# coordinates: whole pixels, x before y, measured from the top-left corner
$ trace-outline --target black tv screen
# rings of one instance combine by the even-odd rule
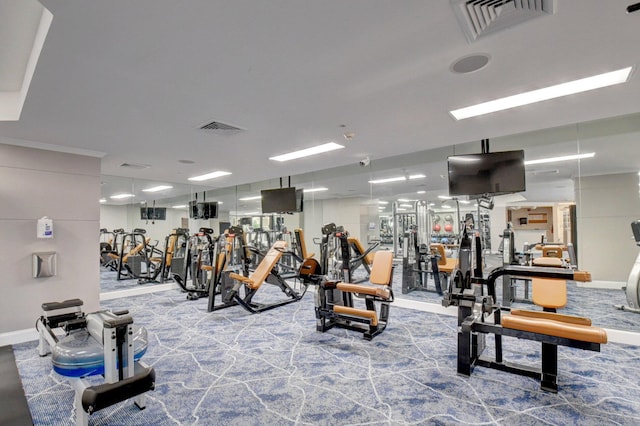
[[[458,155],[448,157],[449,195],[452,196],[489,194],[496,195],[526,191],[524,156],[524,150],[516,150],[481,154]]]
[[[289,188],[285,188],[266,190],[261,190],[262,214],[271,213],[297,212],[296,191],[294,187]]]
[[[304,193],[302,189],[297,189],[296,192],[296,212],[303,212],[304,202]]]
[[[166,208],[162,207],[143,207],[140,209],[141,213],[141,220],[166,220]]]
[[[190,201],[189,204],[189,212],[190,218],[195,219],[212,219],[218,217],[218,202],[204,202]]]

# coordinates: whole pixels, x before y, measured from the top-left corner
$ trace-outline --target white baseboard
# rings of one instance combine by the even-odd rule
[[[180,288],[176,283],[168,283],[166,284],[159,284],[144,286],[135,287],[130,289],[114,291],[100,294],[100,299],[101,301],[133,296],[158,292],[172,290],[176,290]]]
[[[4,333],[0,333],[0,347],[3,346],[16,344],[26,342],[33,341],[38,339],[38,333],[34,325],[34,329],[27,329]]]
[[[622,287],[626,286],[626,282],[610,281],[604,281],[596,280],[589,282],[577,282],[577,287],[586,288],[610,289],[622,290]]]

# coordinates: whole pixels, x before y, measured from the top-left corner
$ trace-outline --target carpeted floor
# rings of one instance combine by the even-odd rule
[[[130,310],[137,324],[147,327],[150,334],[150,346],[144,361],[156,368],[157,388],[149,394],[147,410],[139,411],[130,404],[120,404],[92,415],[91,424],[128,425],[214,425],[303,425],[489,424],[510,425],[545,424],[567,425],[640,424],[640,347],[606,344],[601,353],[559,347],[559,394],[542,392],[536,380],[478,367],[470,379],[456,375],[456,318],[393,307],[389,327],[371,342],[364,341],[359,333],[338,329],[323,333],[315,332],[313,293],[308,293],[302,301],[252,316],[239,306],[212,313],[206,313],[206,300],[188,301],[176,290],[102,302],[105,308]],[[13,347],[35,425],[64,425],[73,423],[73,392],[65,379],[52,372],[49,358],[39,358],[35,341]],[[533,342],[505,339],[505,357],[510,360],[533,364],[539,364],[539,346]]]

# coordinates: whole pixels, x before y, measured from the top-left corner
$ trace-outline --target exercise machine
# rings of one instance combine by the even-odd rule
[[[155,388],[155,370],[139,361],[147,350],[148,341],[146,329],[134,325],[132,317],[125,311],[115,312],[103,311],[87,314],[82,313],[82,299],[72,299],[61,302],[42,303],[43,315],[36,321],[36,328],[39,334],[38,352],[41,357],[51,353],[53,369],[56,373],[69,378],[75,391],[76,425],[87,425],[90,414],[134,397],[137,408],[145,409],[145,393]],[[104,383],[90,385],[84,378],[99,375],[104,376]],[[55,328],[64,331],[64,336],[60,337],[54,332]]]
[[[434,291],[442,297],[443,293],[441,284],[442,274],[438,261],[444,259],[443,269],[446,271],[446,265],[450,263],[444,254],[444,246],[441,253],[437,249],[442,244],[432,244],[430,248],[426,243],[419,243],[418,238],[418,230],[416,225],[412,225],[406,233],[405,231],[402,255],[402,294],[407,294],[412,291]],[[428,287],[428,275],[431,274],[434,281],[434,289]],[[455,266],[455,260],[451,259],[451,260]],[[446,284],[446,274],[445,276],[445,286]]]
[[[181,246],[179,253],[180,266],[174,271],[173,278],[187,295],[187,300],[196,300],[203,297],[208,297],[211,285],[216,275],[216,264],[218,239],[213,237],[213,229],[204,227],[201,227],[198,232],[187,239],[184,232],[177,233],[175,238],[179,238],[179,242]],[[191,276],[191,285],[188,284],[188,277]]]
[[[318,273],[309,275],[310,281],[318,286],[315,297],[316,331],[324,332],[336,327],[362,332],[364,339],[370,340],[383,331],[388,323],[390,304],[394,299],[392,288],[393,268],[393,251],[376,251],[368,283],[353,283],[351,275],[351,248],[347,234],[342,228],[330,223],[322,227],[321,232],[323,236],[320,245],[320,262],[316,264]],[[353,302],[358,299],[364,299],[364,308],[356,306]],[[375,306],[379,306],[379,313]]]
[[[625,292],[628,306],[622,305],[615,305],[617,309],[631,312],[640,313],[640,254],[639,254],[630,272],[626,285],[623,289]],[[637,220],[631,223],[632,232],[637,246],[640,246],[640,220]]]
[[[164,256],[163,252],[156,248],[158,241],[150,245],[151,239],[145,235],[146,229],[136,228],[131,233],[122,233],[123,242],[120,249],[117,265],[117,280],[138,279],[139,284],[154,282],[161,271],[161,266]]]

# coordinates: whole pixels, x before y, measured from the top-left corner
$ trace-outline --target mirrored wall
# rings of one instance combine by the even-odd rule
[[[616,309],[614,305],[627,305],[624,287],[639,251],[629,224],[640,217],[639,179],[640,163],[640,114],[490,139],[490,152],[524,149],[526,161],[556,159],[548,162],[541,162],[526,165],[526,191],[497,197],[484,204],[467,197],[449,198],[447,156],[480,153],[480,141],[382,159],[372,159],[368,164],[326,168],[315,172],[226,188],[195,185],[184,185],[104,176],[100,228],[145,228],[149,236],[160,242],[176,227],[188,228],[195,233],[200,227],[210,227],[218,234],[231,224],[243,226],[257,245],[266,246],[296,228],[304,228],[307,251],[316,252],[322,225],[332,222],[342,226],[366,248],[376,244],[375,250],[394,250],[397,263],[394,286],[397,297],[439,304],[441,297],[429,288],[402,292],[405,235],[413,230],[422,244],[442,243],[448,256],[456,258],[462,221],[469,217],[473,218],[475,228],[482,236],[486,269],[502,264],[501,252],[503,231],[510,223],[517,252],[524,256],[536,242],[574,247],[576,268],[591,272],[592,282],[573,285],[567,307],[569,312],[591,317],[596,325],[640,332],[640,314]],[[261,214],[261,190],[288,187],[304,190],[302,212],[283,215]],[[188,204],[194,202],[217,202],[216,218],[194,219]],[[145,219],[141,212],[142,207],[166,208],[164,219]],[[119,192],[135,195],[127,199],[110,199]],[[419,219],[417,205],[426,206],[424,220]],[[173,186],[154,192],[142,191],[161,185]],[[524,298],[525,283],[516,283],[517,289]],[[580,159],[560,160],[556,158],[580,155]],[[534,246],[532,256],[538,256]]]

